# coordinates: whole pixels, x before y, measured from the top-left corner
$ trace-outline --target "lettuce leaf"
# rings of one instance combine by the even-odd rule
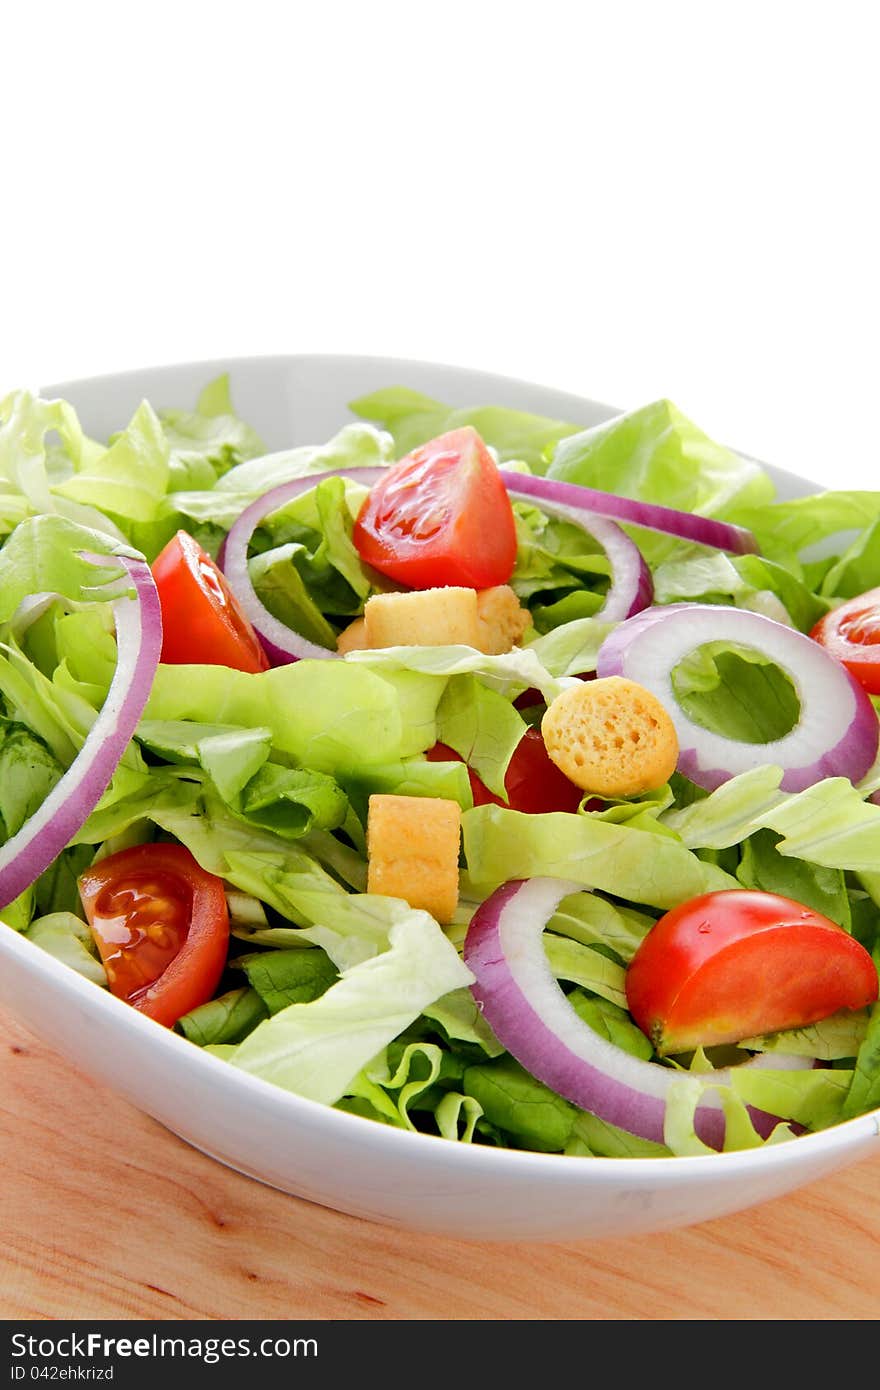
[[[845,1119],[853,1117],[880,1106],[880,1004],[875,1004],[870,1011],[864,1035],[855,1058],[851,1084],[842,1106],[841,1117]],[[875,963],[879,960],[875,951]]]
[[[273,748],[288,755],[299,765],[325,774],[402,757],[408,737],[396,688],[369,669],[348,662],[312,660],[296,662],[254,675],[219,667],[160,666],[144,713],[145,719],[163,721],[191,720],[197,723],[271,729]]]
[[[453,408],[410,388],[400,386],[383,389],[350,402],[350,409],[363,418],[376,422],[393,436],[397,457],[407,454],[420,444],[448,431],[469,425],[476,429],[487,444],[496,451],[500,461],[514,460],[525,461],[541,472],[557,441],[578,431],[579,426],[517,410],[489,405],[470,408]]]
[[[337,982],[311,1003],[293,1003],[256,1027],[229,1058],[233,1065],[297,1093],[330,1104],[340,1100],[352,1080],[381,1049],[401,1034],[421,1013],[424,1008],[448,992],[474,979],[433,919],[423,912],[411,911],[389,929],[389,948],[344,971]]]
[[[200,394],[194,410],[175,408],[160,409],[158,414],[170,452],[172,480],[175,485],[192,485],[196,478],[217,479],[241,461],[265,454],[265,446],[256,431],[236,414],[232,400],[228,373],[222,373],[207,384]]]
[[[325,444],[318,446],[305,446],[250,458],[229,469],[215,484],[200,488],[179,488],[169,494],[167,506],[196,523],[209,523],[226,531],[246,507],[273,488],[289,481],[339,468],[380,467],[392,462],[391,439],[368,425],[348,425]],[[284,509],[283,516],[307,523],[315,505],[313,492]],[[354,514],[366,491],[354,481],[343,484],[343,493],[349,511]]]
[[[273,1015],[294,1003],[308,1002],[321,996],[338,979],[338,972],[324,950],[318,947],[305,946],[301,948],[262,951],[237,957],[233,965],[245,972],[250,987],[256,991],[263,1003],[268,1014]]]
[[[181,1033],[190,1041],[202,1047],[237,1044],[255,1028],[258,1023],[268,1017],[268,1011],[258,992],[247,985],[224,993],[208,1001],[180,1018],[175,1025],[175,1030]]]
[[[511,1057],[507,1055],[465,1069],[462,1083],[464,1092],[478,1102],[487,1121],[510,1138],[514,1146],[542,1152],[558,1152],[567,1146],[579,1113],[577,1108],[532,1076]]]
[[[29,940],[100,987],[107,987],[106,972],[98,956],[96,946],[86,923],[72,911],[61,910],[45,914],[33,920],[25,933]]]
[[[728,874],[694,855],[677,837],[610,823],[586,814],[557,813],[532,815],[484,804],[464,813],[462,819],[468,882],[480,897],[510,879],[544,876],[571,880],[632,902],[667,909],[701,893],[738,885]]]
[[[684,808],[665,811],[660,818],[690,849],[705,848],[719,849],[742,843],[761,829],[771,829],[778,837],[775,847],[779,854],[830,869],[872,873],[880,861],[880,806],[864,799],[865,793],[843,777],[824,779],[801,792],[785,793],[778,790],[783,771],[778,767],[760,766],[732,778],[715,791]]]
[[[64,769],[45,743],[31,732],[26,725],[0,717],[0,844],[14,836],[42,803],[63,774]]]
[[[775,497],[775,487],[763,467],[713,442],[669,400],[659,400],[563,439],[556,447],[547,476],[691,513],[732,520],[746,509],[761,510]],[[639,528],[634,533],[651,564],[678,552],[681,542]]]

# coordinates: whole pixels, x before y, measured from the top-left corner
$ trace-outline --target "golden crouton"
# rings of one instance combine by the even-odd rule
[[[461,810],[457,801],[373,793],[369,799],[367,826],[368,892],[403,899],[412,907],[425,910],[441,923],[450,922],[458,903]]]
[[[489,654],[501,654],[509,651],[520,642],[531,621],[529,612],[521,606],[518,597],[509,585],[500,585],[477,591],[477,607],[480,629],[478,645],[480,650]]]
[[[365,649],[367,645],[366,636],[366,625],[364,617],[355,619],[337,635],[337,651],[341,655],[353,650]]]
[[[438,646],[460,644],[477,647],[480,633],[476,591],[471,588],[450,586],[419,591],[410,591],[375,595],[368,599],[364,612],[366,648],[380,648],[402,645]]]
[[[571,781],[584,790],[608,797],[632,796],[662,785],[676,768],[679,750],[676,731],[668,712],[653,693],[630,679],[616,676],[584,681],[563,691],[551,702],[542,720],[541,730],[549,757]]]

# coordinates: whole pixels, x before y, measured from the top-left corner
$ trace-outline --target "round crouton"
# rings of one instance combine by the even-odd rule
[[[542,720],[541,730],[549,757],[576,786],[601,796],[618,797],[634,795],[662,786],[676,768],[679,748],[675,728],[668,712],[652,692],[625,677],[616,676],[584,681],[566,689],[551,702]]]

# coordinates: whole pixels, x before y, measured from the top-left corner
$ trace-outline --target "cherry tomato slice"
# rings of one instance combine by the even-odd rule
[[[842,927],[801,903],[765,891],[737,889],[704,894],[669,911],[650,929],[630,963],[626,976],[627,1004],[634,1019],[661,1054],[685,1052],[698,1047],[738,1042],[749,1037],[806,1026],[841,1010],[865,1008],[878,998],[878,972],[868,951]]]
[[[503,480],[483,440],[471,426],[449,432],[423,445],[398,462],[376,483],[362,506],[354,527],[353,542],[365,563],[399,583],[417,589],[451,586],[486,588],[507,583],[515,565],[517,541],[514,514]]]
[[[158,1022],[169,1026],[213,995],[226,964],[230,931],[223,880],[204,871],[183,845],[161,843],[141,845],[109,855],[84,872],[78,880],[81,902],[105,968],[111,992]]]
[[[167,664],[198,664],[221,665],[252,673],[267,670],[270,664],[256,634],[216,563],[188,533],[180,530],[168,543],[151,566],[160,601],[163,626],[161,661]]]
[[[821,618],[811,631],[810,636],[822,645],[848,668],[852,676],[871,694],[880,694],[880,588],[875,588],[845,602]]]
[[[468,772],[475,805],[493,804],[526,813],[537,814],[558,811],[576,812],[584,793],[572,783],[549,758],[539,729],[531,727],[526,730],[509,763],[505,778],[505,787],[508,797],[507,803],[490,791],[474,771],[468,767]],[[445,744],[438,743],[424,755],[431,761],[459,761],[459,755]]]

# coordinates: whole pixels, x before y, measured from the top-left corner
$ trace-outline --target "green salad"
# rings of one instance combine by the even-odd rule
[[[193,1045],[286,1090],[371,1120],[453,1141],[587,1157],[698,1155],[793,1140],[880,1107],[880,757],[880,491],[821,491],[783,499],[766,469],[714,442],[666,400],[587,428],[492,405],[464,410],[395,385],[355,402],[334,438],[272,453],[236,410],[224,375],[192,402],[144,402],[110,439],[89,438],[71,404],[16,391],[0,402],[0,928],[16,932]],[[644,785],[592,782],[550,748],[548,713],[561,700],[588,701],[610,681],[654,694],[676,732],[671,765]],[[448,908],[432,907],[451,866],[443,837],[453,824],[453,880]],[[389,615],[391,639],[370,638],[370,614]],[[451,507],[458,533],[451,551],[440,544]],[[636,1000],[637,965],[653,961],[648,985]]]

